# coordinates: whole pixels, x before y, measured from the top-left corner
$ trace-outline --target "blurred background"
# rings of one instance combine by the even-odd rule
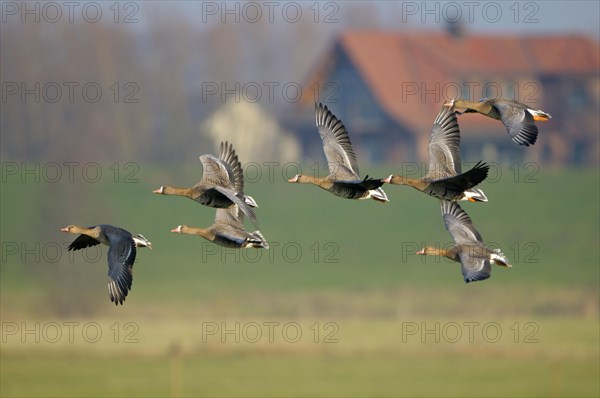
[[[593,1],[456,2],[1,2],[0,7],[1,146],[0,396],[218,396],[599,396],[600,150],[600,3]],[[421,177],[427,170],[427,142],[433,120],[444,100],[458,97],[475,100],[488,96],[510,97],[552,114],[551,121],[539,124],[538,142],[528,149],[511,142],[502,123],[472,113],[459,117],[465,169],[479,160],[491,162],[489,178],[481,184],[490,202],[463,206],[490,247],[500,247],[513,263],[513,269],[494,267],[491,279],[465,285],[458,263],[413,254],[425,245],[444,247],[452,242],[441,219],[438,201],[409,188],[385,186],[391,203],[344,201],[311,186],[289,185],[286,180],[299,172],[326,176],[326,162],[314,121],[314,102],[323,101],[347,126],[363,175]],[[202,177],[198,155],[217,152],[220,141],[231,140],[244,166],[247,193],[257,199],[260,229],[272,247],[269,251],[223,249],[197,237],[169,233],[178,224],[210,226],[215,212],[186,199],[153,195],[151,191],[162,185],[190,187]],[[106,291],[106,246],[68,253],[66,247],[74,238],[58,231],[67,224],[92,225],[103,223],[116,225],[149,238],[154,250],[138,250],[132,290],[123,306],[114,307]]]

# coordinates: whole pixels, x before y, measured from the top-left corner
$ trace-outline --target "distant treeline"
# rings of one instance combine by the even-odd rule
[[[337,11],[337,23],[315,23],[306,10],[299,21],[288,21],[284,18],[248,20],[250,10],[241,9],[236,12],[248,14],[238,22],[229,14],[225,22],[211,10],[186,2],[176,6],[160,3],[87,3],[73,7],[55,3],[14,3],[6,4],[3,13],[0,68],[2,85],[1,154],[5,160],[47,160],[126,159],[136,161],[165,161],[184,156],[197,156],[198,150],[205,142],[199,131],[200,122],[224,102],[222,95],[207,95],[201,91],[206,87],[238,87],[251,83],[253,87],[273,87],[273,82],[302,84],[311,65],[331,42],[335,32],[360,20],[375,26],[377,21],[365,6],[359,5]],[[274,98],[264,95],[259,102],[273,113],[289,104],[280,95]],[[236,99],[226,95],[224,100]]]

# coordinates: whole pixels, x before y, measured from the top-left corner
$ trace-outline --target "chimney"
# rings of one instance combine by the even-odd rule
[[[445,23],[445,28],[448,33],[453,39],[458,40],[459,40],[464,37],[465,33],[465,29],[463,24],[460,19],[458,20],[446,20]]]

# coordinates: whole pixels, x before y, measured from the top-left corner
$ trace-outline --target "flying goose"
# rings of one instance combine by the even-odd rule
[[[307,183],[316,185],[339,197],[350,199],[372,199],[384,203],[388,201],[387,196],[381,187],[384,181],[380,179],[360,178],[357,160],[346,129],[340,120],[329,111],[328,107],[318,102],[315,106],[316,122],[322,141],[324,150],[328,163],[329,175],[323,178],[299,174],[289,179],[289,183]]]
[[[178,188],[164,185],[152,192],[165,195],[175,195],[187,197],[201,204],[215,208],[230,208],[236,205],[256,224],[256,216],[252,207],[257,207],[256,201],[252,197],[243,195],[243,179],[236,178],[243,173],[241,164],[232,145],[222,141],[220,149],[220,156],[218,158],[210,154],[201,155],[199,158],[203,167],[203,173],[202,178],[197,184],[190,188]]]
[[[465,109],[464,113],[472,113],[476,112],[501,121],[506,127],[508,133],[514,142],[520,145],[528,146],[535,144],[538,134],[538,129],[534,121],[546,121],[550,119],[551,115],[540,110],[535,110],[530,108],[525,104],[511,99],[500,97],[493,98],[484,98],[477,102],[468,101],[460,99],[453,99],[445,103],[446,107],[460,109]]]
[[[399,185],[407,185],[432,196],[442,199],[455,201],[462,200],[468,200],[472,202],[486,202],[487,198],[482,190],[473,188],[487,177],[489,166],[479,161],[475,166],[465,173],[461,173],[460,136],[459,127],[454,109],[442,106],[433,124],[428,147],[429,151],[429,166],[427,174],[418,180],[398,175],[392,175],[384,180],[384,182]]]
[[[430,247],[426,247],[415,253],[422,255],[440,255],[460,263],[463,277],[466,283],[477,281],[484,280],[490,277],[492,263],[502,266],[508,267],[512,267],[505,255],[498,249],[493,250],[485,246],[481,236],[474,226],[470,218],[464,210],[459,206],[457,202],[441,200],[441,209],[446,228],[452,236],[455,244],[447,249]]]
[[[244,215],[237,206],[227,209],[217,209],[216,212],[214,224],[207,228],[192,227],[187,225],[180,225],[170,231],[173,232],[183,234],[197,235],[224,247],[235,248],[247,248],[251,247],[268,249],[269,245],[260,231],[249,232],[244,229],[243,220]]]
[[[145,247],[152,248],[151,244],[146,238],[139,234],[133,235],[129,232],[121,228],[103,224],[99,225],[90,227],[82,227],[70,225],[61,229],[60,231],[75,234],[80,234],[68,247],[68,251],[73,251],[97,245],[102,243],[109,246],[108,255],[108,285],[109,297],[113,303],[122,305],[132,285],[132,269],[136,256],[136,247]]]

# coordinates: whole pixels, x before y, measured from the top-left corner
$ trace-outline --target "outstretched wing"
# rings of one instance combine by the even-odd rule
[[[82,249],[100,244],[101,242],[87,235],[81,234],[68,246],[67,250],[69,251],[73,250],[73,251]]]
[[[217,209],[215,216],[215,224],[226,224],[239,229],[244,229],[243,224],[243,220],[244,214],[237,205],[227,209]]]
[[[464,254],[459,254],[461,265],[461,271],[464,279],[466,283],[488,279],[491,275],[491,264],[489,260],[483,257],[479,256],[473,256],[466,253],[462,253]]]
[[[134,242],[131,236],[122,235],[116,240],[112,240],[108,253],[108,264],[109,268],[108,273],[109,280],[108,284],[109,296],[111,301],[115,302],[115,305],[123,303],[132,285],[132,269],[136,256],[136,251]]]
[[[333,115],[325,105],[319,103],[315,105],[316,122],[322,141],[325,154],[329,165],[330,173],[335,175],[337,179],[348,180],[358,179],[359,174],[358,163],[345,127],[339,119]]]
[[[229,242],[234,244],[234,247],[245,247],[246,243],[252,243],[256,238],[253,234],[245,230],[243,224],[243,213],[239,210],[238,206],[234,206],[228,209],[219,209],[216,211],[215,220],[213,227],[216,236],[223,242]],[[226,246],[230,246],[227,243]]]
[[[256,226],[257,222],[256,218],[256,214],[250,205],[244,201],[242,194],[221,186],[215,186],[214,189],[219,192],[226,196],[231,201],[244,212],[244,214],[248,216]]]
[[[232,145],[226,141],[221,143],[220,152],[219,158],[227,171],[228,178],[233,185],[235,190],[239,193],[243,193],[244,189],[243,169],[236,153]]]
[[[505,126],[512,140],[521,145],[527,146],[532,145],[536,142],[538,134],[538,130],[533,117],[527,110],[526,105],[509,99],[497,99],[492,102],[492,104],[497,110],[501,117],[501,121]]]
[[[455,243],[458,244],[472,244],[476,242],[484,242],[480,234],[475,228],[469,216],[456,202],[441,200],[441,209],[446,228],[452,236]]]
[[[227,168],[223,161],[213,155],[210,154],[200,155],[199,158],[203,167],[203,172],[202,179],[198,184],[204,183],[208,183],[218,185],[226,185],[230,184],[233,185],[233,181],[230,178],[230,173]]]
[[[428,187],[423,191],[433,196],[450,200],[457,198],[459,196],[465,191],[472,188],[482,182],[487,177],[489,166],[482,162],[478,162],[475,166],[466,172],[452,177],[444,178],[431,181]]]
[[[454,108],[450,108],[442,106],[435,119],[432,127],[429,144],[429,167],[427,175],[430,179],[435,179],[452,176],[461,173],[460,136],[459,126]]]

